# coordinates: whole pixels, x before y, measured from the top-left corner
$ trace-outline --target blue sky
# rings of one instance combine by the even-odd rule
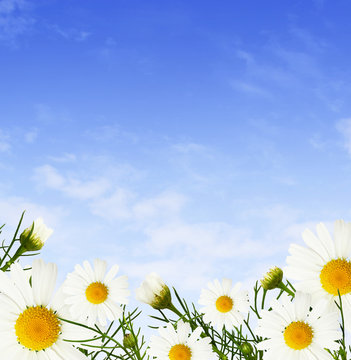
[[[250,284],[272,265],[284,266],[290,242],[301,242],[301,231],[324,220],[331,230],[335,219],[350,220],[351,144],[351,83],[349,35],[351,30],[349,1],[134,1],[0,0],[0,205],[1,223],[6,222],[8,231],[12,232],[23,209],[27,209],[25,224],[40,215],[55,231],[42,252],[44,260],[58,262],[61,280],[78,263],[100,257],[121,265],[121,273],[129,275],[132,287],[136,287],[148,272],[155,271],[196,302],[201,288],[214,278],[227,277]]]

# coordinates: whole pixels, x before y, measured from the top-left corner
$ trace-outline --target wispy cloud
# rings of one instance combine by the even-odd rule
[[[123,127],[115,123],[116,124],[111,124],[99,126],[85,131],[84,135],[95,140],[100,142],[115,141],[127,140],[135,144],[139,141],[139,135],[130,131],[126,131]]]
[[[71,153],[64,153],[63,155],[59,156],[48,156],[48,159],[54,162],[61,163],[66,163],[75,162],[77,159],[76,155]]]
[[[23,197],[13,196],[9,196],[7,197],[0,197],[0,214],[2,214],[0,222],[2,226],[3,222],[4,223],[13,229],[17,225],[21,215],[24,210],[26,211],[23,223],[25,227],[29,226],[32,222],[32,221],[38,217],[43,217],[45,221],[48,226],[53,227],[57,226],[63,217],[69,212],[60,207],[50,207],[46,205],[34,202]],[[3,215],[6,214],[6,217]]]
[[[2,0],[0,3],[0,40],[11,46],[16,46],[16,40],[18,36],[29,31],[32,27],[35,22],[34,18],[28,14],[28,11],[31,7],[30,2],[23,0]]]
[[[35,118],[39,123],[46,124],[51,124],[57,122],[66,122],[70,120],[70,118],[68,114],[63,110],[54,108],[51,106],[47,104],[43,103],[34,104]]]
[[[4,131],[0,129],[0,152],[8,152],[11,148],[10,142],[10,138],[9,134]]]
[[[196,143],[192,142],[181,142],[183,143],[178,143],[171,146],[174,150],[180,153],[186,154],[195,153],[204,153],[202,154],[208,153],[208,148],[201,144]]]
[[[102,196],[110,187],[110,183],[106,179],[97,177],[91,180],[84,181],[76,178],[75,176],[64,176],[59,173],[57,169],[50,165],[43,165],[35,169],[33,178],[39,186],[40,186],[56,190],[61,192],[67,196],[83,200],[93,199]]]
[[[62,37],[68,40],[74,40],[72,41],[82,42],[86,40],[92,35],[91,32],[75,29],[77,28],[72,28],[64,29],[56,24],[52,25],[47,26],[56,33]]]
[[[236,90],[243,93],[254,96],[258,96],[266,98],[273,98],[273,95],[266,89],[256,84],[248,82],[242,81],[232,81],[231,83],[231,87]]]
[[[237,57],[238,58],[244,60],[249,66],[249,64],[253,64],[255,62],[254,57],[253,55],[248,52],[241,49],[237,49],[235,53]]]
[[[154,196],[142,196],[136,192],[121,186],[114,182],[102,175],[98,177],[92,176],[84,180],[77,174],[71,173],[65,175],[52,165],[47,164],[35,168],[33,177],[38,189],[46,189],[58,191],[67,197],[86,201],[91,213],[105,219],[110,221],[117,220],[127,220],[130,222],[140,223],[152,219],[158,219],[162,221],[166,218],[177,215],[186,201],[186,196],[173,191],[164,191]]]
[[[344,144],[343,144],[350,156],[351,154],[351,118],[340,119],[336,124],[336,128],[342,136],[344,141]]]
[[[318,150],[323,150],[327,146],[327,142],[324,140],[320,134],[313,134],[309,140],[309,142],[312,146],[314,148]]]
[[[293,25],[290,29],[290,34],[294,36],[294,38],[304,45],[307,50],[319,53],[321,53],[327,49],[328,45],[328,43],[322,38],[316,36],[306,29],[300,27],[294,26]]]
[[[38,130],[37,129],[33,129],[28,131],[24,134],[25,141],[30,144],[34,143],[37,138],[38,134]]]

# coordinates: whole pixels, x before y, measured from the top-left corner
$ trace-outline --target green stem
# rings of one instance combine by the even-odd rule
[[[168,307],[168,309],[172,311],[182,319],[185,319],[183,320],[187,321],[185,318],[185,317],[173,304],[172,302]]]
[[[344,318],[342,302],[341,295],[339,289],[338,290],[338,295],[340,304],[339,305],[337,304],[341,314],[341,321],[342,339],[342,345],[344,353],[342,356],[342,358],[346,360],[347,356],[347,352],[345,342],[345,330],[344,326],[345,326],[344,322]]]
[[[172,311],[182,319],[190,324],[192,330],[195,330],[197,327],[196,323],[193,322],[191,318],[190,317],[188,321],[183,314],[171,303],[168,308],[168,309]],[[221,352],[213,342],[212,340],[212,347],[213,351],[217,353],[219,357],[219,359],[223,360],[227,360],[228,359],[226,355]]]
[[[4,266],[0,268],[0,270],[4,272],[5,271],[26,251],[25,247],[22,245],[20,245],[16,252],[9,261],[8,260]]]
[[[277,287],[286,292],[293,297],[295,297],[295,293],[289,289],[286,285],[283,284],[283,282],[280,282],[280,283]]]
[[[4,255],[2,259],[0,261],[0,266],[1,266],[3,262],[9,254],[10,251],[16,240],[17,235],[23,219],[25,212],[24,210],[23,212],[20,219],[14,235],[12,240],[10,244],[6,250]]]

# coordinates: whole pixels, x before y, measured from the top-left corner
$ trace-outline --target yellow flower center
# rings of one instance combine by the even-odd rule
[[[108,293],[108,288],[103,283],[99,282],[94,282],[89,285],[86,290],[85,294],[88,301],[94,304],[98,304],[102,303],[107,299]]]
[[[18,342],[25,347],[31,350],[38,351],[43,350],[53,345],[57,340],[60,333],[61,325],[56,315],[53,311],[41,306],[36,306],[34,307],[29,307],[20,314],[15,323],[15,330]]]
[[[169,352],[169,359],[172,360],[190,360],[191,358],[191,351],[189,347],[185,345],[181,344],[173,345]]]
[[[220,296],[216,301],[216,306],[217,310],[223,313],[229,312],[233,307],[233,301],[230,297],[223,295],[225,296]]]
[[[305,348],[311,344],[313,336],[313,332],[311,327],[307,323],[300,321],[296,321],[298,322],[293,322],[289,324],[286,328],[284,332],[284,339],[286,344],[291,348],[295,350],[300,350]]]
[[[351,292],[351,262],[345,259],[339,258],[330,261],[325,265],[321,271],[320,275],[320,279],[323,289],[329,293],[334,295],[338,295],[338,289],[341,295],[343,295]]]

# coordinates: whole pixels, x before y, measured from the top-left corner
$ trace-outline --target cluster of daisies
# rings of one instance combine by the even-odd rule
[[[272,269],[261,282],[265,292],[278,287],[284,291],[278,299],[272,299],[269,310],[264,310],[260,313],[256,330],[246,358],[252,359],[252,345],[259,351],[263,351],[263,360],[276,360],[279,353],[279,358],[295,360],[323,360],[340,358],[332,356],[341,349],[340,340],[343,335],[341,330],[351,330],[351,224],[339,219],[334,224],[334,240],[323,223],[317,224],[317,235],[307,229],[303,233],[304,246],[294,244],[290,246],[285,273],[287,277],[297,281],[295,285],[297,292],[292,292],[282,283],[283,271],[278,268]],[[203,289],[198,303],[204,306],[201,310],[204,321],[224,331],[240,326],[248,316],[249,304],[247,291],[240,290],[239,282],[233,286],[231,280],[223,279],[221,283],[217,280],[208,284],[208,289]],[[189,331],[189,327],[185,330],[182,323],[178,331],[182,336],[175,335],[173,328],[160,329],[160,337],[152,337],[149,352],[158,359],[177,359],[188,360],[211,358],[211,350],[208,346],[208,353],[200,356],[193,341],[189,343],[185,334]],[[141,300],[145,301],[141,295]]]
[[[0,350],[3,358],[33,360],[87,359],[86,355],[78,349],[81,341],[94,338],[91,328],[97,325],[102,327],[119,318],[123,311],[122,306],[128,304],[129,293],[127,276],[117,276],[119,269],[117,264],[108,269],[105,261],[96,259],[92,265],[87,261],[77,266],[55,293],[57,266],[39,259],[33,262],[31,270],[24,270],[18,262],[12,264],[8,272],[0,271]],[[269,309],[260,311],[256,328],[250,341],[246,335],[241,340],[246,342],[246,351],[242,350],[245,359],[255,359],[253,349],[260,353],[260,359],[269,360],[284,358],[292,360],[333,359],[333,352],[339,351],[343,327],[351,332],[351,224],[338,219],[335,223],[334,240],[323,223],[317,225],[317,235],[307,229],[303,234],[304,246],[294,244],[290,246],[285,275],[297,281],[293,292],[282,283],[283,273],[280,269],[273,269],[261,282],[265,292],[271,289],[281,288],[281,295],[271,301]],[[250,305],[248,292],[242,289],[240,283],[233,284],[230,279],[215,280],[202,290],[198,303],[202,306],[199,310],[206,328],[187,320],[173,305],[169,288],[157,274],[151,273],[136,291],[137,299],[159,310],[168,309],[180,316],[178,321],[159,328],[159,336],[152,336],[148,345],[148,359],[171,360],[209,360],[214,358],[229,359],[218,348],[208,329],[212,328],[223,334],[248,324]],[[21,247],[32,250],[39,250],[52,232],[40,219],[21,234]]]
[[[54,293],[57,274],[57,266],[52,263],[45,263],[41,258],[33,261],[31,272],[24,270],[19,263],[12,264],[9,273],[0,272],[0,331],[1,335],[0,348],[3,357],[7,359],[39,360],[58,359],[83,360],[87,357],[70,343],[64,340],[81,341],[94,338],[94,333],[88,327],[95,324],[106,325],[106,319],[112,321],[118,318],[122,312],[121,304],[127,304],[129,293],[126,275],[117,277],[118,266],[114,266],[107,272],[106,262],[96,259],[93,266],[87,261],[80,265],[76,265],[74,273],[69,273],[66,280],[56,293]],[[77,322],[86,326],[78,326],[71,322]]]

